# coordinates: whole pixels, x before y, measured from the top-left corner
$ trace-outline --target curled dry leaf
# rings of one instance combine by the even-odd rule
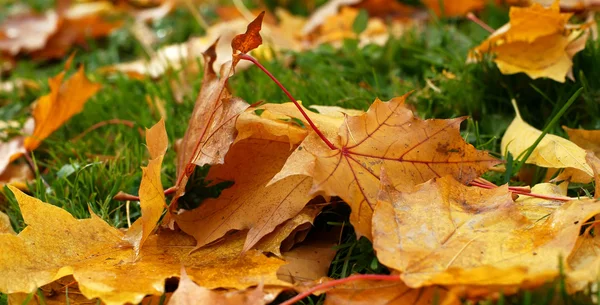
[[[559,275],[558,260],[567,258],[573,250],[584,222],[600,212],[600,202],[593,200],[573,200],[557,208],[550,216],[540,220],[531,220],[524,216],[513,202],[506,186],[488,190],[464,186],[451,177],[444,177],[417,186],[413,192],[401,192],[395,189],[389,180],[384,179],[377,206],[373,216],[373,244],[378,257],[383,264],[402,273],[401,278],[410,288],[437,284],[444,285],[502,285],[541,284]]]
[[[510,12],[510,22],[496,31],[485,41],[470,52],[468,61],[481,60],[484,53],[495,53],[495,62],[503,74],[513,74],[523,72],[534,79],[542,77],[547,77],[559,82],[563,82],[568,74],[572,79],[572,59],[575,54],[583,49],[590,32],[590,24],[576,25],[566,24],[573,14],[567,13],[560,13],[559,1],[555,1],[551,7],[545,8],[537,3],[527,8],[511,7]]]
[[[209,289],[222,287],[242,289],[262,283],[266,285],[288,285],[276,279],[276,272],[284,262],[276,258],[268,258],[254,249],[240,255],[245,237],[239,234],[230,236],[221,243],[190,253],[196,242],[189,236],[177,232],[162,231],[148,238],[140,252],[141,260],[135,260],[131,247],[123,247],[123,234],[93,214],[90,219],[77,220],[66,211],[28,196],[17,189],[9,186],[19,203],[27,227],[18,235],[0,234],[0,273],[4,275],[0,280],[0,293],[30,292],[61,277],[72,274],[84,296],[90,299],[97,297],[107,304],[139,303],[147,294],[158,295],[164,293],[164,280],[179,275],[183,264],[192,280]]]
[[[164,193],[160,175],[163,158],[168,146],[168,140],[164,120],[162,119],[151,128],[146,130],[146,140],[151,159],[150,159],[147,167],[142,167],[143,174],[139,190],[139,194],[141,213],[141,217],[135,221],[127,231],[124,237],[133,247],[137,257],[143,244],[152,233],[158,222],[163,212],[166,205]]]
[[[221,237],[231,230],[249,230],[243,250],[251,249],[264,236],[273,231],[275,227],[298,214],[302,209],[313,197],[309,193],[311,183],[310,177],[299,175],[291,176],[267,187],[267,184],[281,168],[291,153],[289,143],[285,142],[278,142],[255,139],[248,139],[234,144],[227,154],[224,165],[216,165],[211,168],[207,177],[208,181],[235,181],[234,185],[222,192],[219,198],[206,200],[196,209],[182,212],[174,217],[179,227],[185,232],[197,239],[197,247],[203,246]]]
[[[250,24],[248,24],[246,32],[238,35],[233,38],[231,44],[234,54],[240,53],[245,54],[254,49],[258,48],[262,43],[262,38],[259,33],[261,29],[264,16],[266,12],[262,11]]]
[[[263,252],[269,252],[279,257],[282,257],[281,252],[289,251],[295,244],[303,241],[306,236],[306,232],[312,228],[313,221],[322,209],[322,206],[308,205],[300,211],[297,215],[281,224],[274,229],[274,231],[263,237],[254,247],[254,248]]]
[[[189,305],[193,304],[200,305],[259,305],[266,304],[264,298],[263,286],[262,283],[256,288],[250,289],[248,291],[218,292],[200,286],[195,283],[189,277],[183,268],[182,269],[178,287],[169,300],[168,305]]]
[[[395,282],[364,280],[345,284],[338,286],[326,292],[325,305],[342,305],[346,304],[361,305],[402,305],[406,304],[419,305],[428,305],[439,304],[435,301],[445,300],[446,292],[438,287],[430,287],[414,289],[408,287],[403,283],[399,281]],[[458,302],[445,302],[440,304],[449,305],[462,304]]]
[[[277,174],[273,181],[293,175],[302,174],[313,176],[312,192],[329,196],[339,196],[352,207],[350,219],[359,236],[371,237],[371,217],[375,204],[380,183],[379,178],[381,169],[385,167],[394,184],[406,189],[435,177],[452,175],[465,184],[500,162],[496,159],[466,143],[460,135],[459,126],[464,118],[444,120],[422,120],[414,116],[404,103],[406,95],[387,102],[376,100],[365,115],[345,118],[339,129],[339,134],[333,142],[336,148],[332,150],[314,133],[308,136],[289,158],[281,172]]]
[[[570,168],[579,170],[590,181],[593,174],[592,170],[586,162],[585,158],[586,154],[585,150],[579,147],[572,142],[556,135],[547,134],[535,148],[527,160],[526,163],[549,168]],[[501,145],[501,151],[504,156],[508,151],[515,157],[519,156],[531,147],[542,132],[528,124],[522,119],[515,101],[513,100],[513,105],[516,113],[516,117],[509,126],[502,138]]]

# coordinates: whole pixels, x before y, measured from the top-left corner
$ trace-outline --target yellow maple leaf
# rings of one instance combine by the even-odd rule
[[[540,220],[532,220],[525,217],[514,203],[506,185],[490,190],[464,186],[451,177],[444,177],[420,185],[412,192],[399,192],[385,178],[373,218],[373,243],[377,256],[383,264],[402,273],[401,277],[409,287],[418,287],[437,284],[446,285],[521,285],[527,282],[541,284],[559,275],[558,261],[569,256],[574,247],[583,223],[600,212],[600,200],[576,200],[570,201],[557,208],[550,216]]]
[[[534,79],[542,77],[547,77],[559,82],[564,82],[566,76],[572,77],[572,59],[575,54],[583,49],[589,35],[589,24],[577,25],[566,24],[573,14],[567,13],[560,13],[559,1],[555,1],[552,6],[545,8],[539,4],[534,4],[527,8],[511,7],[510,12],[510,22],[496,31],[485,41],[471,51],[468,58],[469,61],[481,60],[483,54],[492,52],[495,56],[494,61],[503,74],[525,73]]]
[[[221,243],[190,253],[196,243],[192,237],[176,232],[162,231],[149,237],[141,248],[139,260],[135,259],[134,251],[122,243],[123,234],[120,230],[113,228],[93,213],[90,219],[78,220],[64,210],[26,195],[14,187],[9,186],[19,203],[27,227],[17,235],[0,234],[0,275],[0,292],[9,294],[18,292],[31,293],[39,287],[71,274],[78,283],[82,294],[89,299],[98,298],[108,305],[140,302],[147,295],[161,295],[164,291],[164,280],[170,277],[179,276],[181,267],[185,267],[190,277],[200,285],[209,289],[224,287],[242,289],[262,283],[266,285],[288,285],[277,279],[276,272],[285,262],[276,258],[269,258],[257,251],[251,250],[241,254],[245,236],[239,234],[230,236]]]

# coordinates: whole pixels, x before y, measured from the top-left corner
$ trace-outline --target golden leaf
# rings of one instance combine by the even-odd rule
[[[600,212],[600,202],[593,200],[573,200],[557,208],[550,216],[540,220],[531,220],[521,214],[518,207],[513,202],[506,186],[489,190],[464,186],[451,177],[444,177],[417,186],[413,192],[405,193],[396,190],[389,181],[384,181],[377,206],[373,216],[373,244],[380,262],[393,269],[402,272],[401,277],[408,286],[415,287],[438,284],[443,285],[520,285],[528,282],[541,284],[559,275],[559,259],[565,259],[573,249],[584,221]]]
[[[71,274],[78,283],[82,294],[90,299],[97,297],[107,304],[139,303],[147,294],[158,295],[164,293],[164,279],[180,275],[181,266],[185,267],[191,278],[200,285],[209,289],[224,287],[242,289],[261,283],[268,285],[288,285],[276,279],[276,272],[284,262],[276,258],[269,258],[254,250],[241,254],[244,236],[239,234],[231,236],[221,243],[190,253],[196,243],[192,237],[176,232],[162,231],[148,238],[141,249],[138,261],[130,248],[123,247],[121,231],[112,227],[93,214],[90,219],[77,220],[66,211],[28,196],[9,185],[19,203],[24,219],[28,226],[18,235],[0,234],[0,273],[4,275],[0,280],[0,293],[32,292],[39,287]]]
[[[572,14],[559,12],[561,11],[557,0],[551,7],[545,8],[538,4],[534,4],[527,8],[511,7],[510,14],[510,22],[496,31],[485,41],[469,53],[469,61],[480,60],[482,54],[490,52],[496,55],[494,60],[503,74],[513,74],[523,72],[532,78],[547,77],[559,82],[564,82],[568,74],[572,79],[572,59],[574,55],[585,47],[585,42],[589,35],[589,24],[576,26],[566,24]]]
[[[337,286],[326,293],[325,305],[341,305],[345,304],[360,305],[402,305],[406,304],[421,305],[427,305],[440,304],[435,301],[444,300],[446,293],[438,287],[431,287],[416,289],[409,288],[404,283],[396,281],[397,282],[378,281],[364,280]],[[460,302],[454,302],[442,303],[445,305],[451,305],[460,304]]]
[[[273,182],[291,175],[303,174],[312,176],[314,180],[312,192],[329,196],[339,196],[351,206],[352,212],[350,219],[359,236],[371,237],[371,217],[380,183],[379,178],[381,168],[385,167],[395,185],[400,185],[406,189],[435,177],[453,175],[462,182],[466,183],[500,162],[483,151],[479,151],[464,141],[459,132],[459,125],[465,118],[445,120],[420,120],[404,104],[406,95],[387,102],[376,100],[367,113],[361,116],[346,117],[339,129],[339,134],[334,142],[338,149],[331,150],[314,132],[308,136],[290,157],[281,171],[273,180]]]
[[[82,65],[73,76],[63,83],[65,71],[49,79],[50,93],[39,98],[36,103],[33,112],[35,123],[33,134],[24,140],[24,146],[26,150],[31,151],[38,147],[44,139],[61,126],[74,115],[82,111],[85,104],[100,88],[100,84],[91,82],[85,75]]]
[[[586,152],[571,141],[555,135],[547,134],[535,148],[527,160],[526,163],[549,168],[572,168],[580,170],[589,177],[593,175],[592,170],[586,162],[585,158]],[[515,101],[513,100],[513,106],[517,115],[505,132],[501,142],[501,149],[503,156],[508,151],[516,158],[529,149],[542,132],[528,124],[522,119]]]
[[[441,16],[452,17],[463,16],[470,12],[477,10],[481,10],[485,5],[485,0],[445,0],[441,2],[438,0],[423,0],[423,4],[428,8],[434,11],[436,15]]]
[[[161,181],[160,175],[163,158],[168,146],[168,140],[164,121],[162,118],[158,123],[146,131],[146,141],[151,158],[147,167],[142,167],[143,174],[139,190],[141,217],[133,223],[124,236],[124,240],[128,241],[133,247],[137,257],[143,244],[151,234],[160,219],[166,205],[164,193]]]

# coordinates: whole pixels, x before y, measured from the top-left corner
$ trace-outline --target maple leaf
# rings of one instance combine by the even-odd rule
[[[314,179],[312,192],[332,196],[339,196],[352,207],[352,213],[350,219],[359,236],[371,237],[371,215],[376,203],[381,168],[385,167],[395,185],[406,189],[435,177],[446,175],[453,175],[463,183],[467,183],[500,162],[486,153],[477,150],[462,139],[459,132],[459,125],[465,118],[445,120],[423,120],[416,118],[404,104],[406,95],[384,103],[377,99],[363,116],[346,117],[339,129],[339,135],[334,142],[335,149],[329,148],[315,132],[309,135],[290,157],[281,171],[272,181],[277,181],[288,176],[298,174],[311,175]]]
[[[546,134],[535,148],[527,159],[526,163],[549,168],[570,168],[578,170],[587,178],[588,182],[593,174],[591,168],[586,162],[586,154],[585,150],[579,147],[572,142],[559,136]],[[528,124],[522,119],[515,101],[513,100],[513,106],[516,112],[516,116],[507,129],[502,138],[501,145],[501,151],[504,156],[508,151],[514,156],[520,156],[531,147],[542,133],[541,131]]]
[[[401,282],[389,282],[383,281],[363,280],[337,286],[333,289],[326,291],[325,305],[340,305],[344,304],[363,305],[401,305],[406,304],[423,305],[438,304],[433,300],[444,301],[439,304],[451,305],[461,304],[458,300],[451,302],[446,302],[446,293],[438,287],[431,287],[415,289],[410,288]]]
[[[240,115],[236,123],[237,135],[234,143],[250,138],[283,142],[289,142],[291,146],[301,143],[308,134],[307,130],[293,123],[289,116],[263,109],[250,108]],[[257,110],[265,110],[259,115],[255,114]]]
[[[209,305],[215,304],[222,305],[255,305],[266,304],[264,300],[264,294],[262,284],[255,289],[252,289],[248,291],[236,291],[227,293],[213,291],[198,285],[191,280],[185,271],[185,269],[182,269],[178,287],[169,300],[168,305],[187,305],[191,304],[204,305],[202,304]]]
[[[510,7],[510,22],[496,31],[485,41],[470,52],[468,61],[476,61],[482,59],[482,54],[490,52],[495,54],[495,62],[503,74],[513,74],[523,72],[532,78],[547,77],[559,82],[564,82],[566,76],[572,78],[572,59],[575,54],[583,49],[590,33],[590,24],[576,25],[566,24],[573,14],[560,12],[559,4],[556,0],[551,7],[545,8],[538,3],[526,8]]]
[[[32,134],[24,140],[24,147],[27,151],[31,151],[38,147],[44,139],[61,126],[74,115],[82,111],[85,104],[88,100],[100,90],[101,85],[90,81],[85,75],[83,66],[81,66],[74,75],[67,80],[63,82],[66,71],[63,71],[48,80],[50,88],[50,93],[41,97],[37,100],[32,113],[35,121],[35,126]]]
[[[137,257],[143,244],[151,234],[159,220],[166,204],[160,174],[163,158],[168,146],[168,140],[164,121],[162,118],[158,123],[146,131],[146,140],[151,159],[150,160],[147,167],[142,167],[143,174],[139,190],[141,217],[132,224],[125,234],[124,239],[132,244]]]
[[[540,220],[531,220],[523,216],[511,198],[506,186],[488,190],[464,186],[451,177],[444,177],[417,186],[413,192],[401,192],[395,189],[387,178],[383,181],[378,203],[373,216],[373,246],[380,261],[387,266],[402,273],[401,278],[410,287],[438,284],[443,285],[520,285],[526,282],[541,284],[559,275],[556,259],[568,257],[574,247],[583,223],[600,212],[600,202],[595,200],[573,200],[557,208],[550,216]]]
[[[233,55],[233,60],[224,64],[221,68],[221,79],[217,78],[212,66],[216,57],[216,42],[204,53],[205,65],[203,83],[188,126],[181,145],[182,149],[178,156],[177,171],[177,185],[178,189],[172,201],[171,210],[175,209],[177,200],[185,191],[185,186],[195,166],[202,166],[208,164],[222,164],[226,153],[229,147],[233,142],[235,137],[235,123],[237,118],[249,105],[240,98],[232,97],[225,86],[229,78],[234,72],[239,59],[237,52],[244,54],[254,48],[258,47],[262,41],[259,33],[264,12],[248,25],[246,33],[237,35],[232,41]]]
[[[276,272],[284,262],[276,258],[269,258],[254,250],[240,254],[243,246],[243,234],[232,235],[221,243],[190,253],[195,243],[192,237],[177,232],[163,231],[149,237],[144,244],[140,252],[141,259],[135,260],[134,251],[129,247],[123,247],[123,234],[119,229],[113,228],[93,213],[91,218],[78,220],[64,210],[26,195],[14,187],[9,186],[18,201],[27,226],[19,235],[0,234],[0,273],[4,275],[0,280],[0,293],[10,293],[21,292],[30,293],[40,287],[64,276],[72,274],[84,296],[90,299],[98,298],[107,304],[139,303],[147,294],[158,295],[164,293],[164,279],[180,275],[181,266],[185,267],[190,277],[201,286],[211,289],[220,287],[242,289],[262,283],[266,285],[288,285],[276,278]]]
[[[234,144],[228,153],[224,164],[212,166],[206,180],[213,181],[235,181],[234,185],[222,192],[219,198],[206,200],[196,209],[182,212],[173,217],[182,230],[197,239],[197,247],[203,246],[221,237],[231,230],[239,230],[250,229],[243,250],[251,249],[261,238],[274,230],[276,226],[298,214],[302,209],[313,197],[309,192],[311,183],[310,177],[299,175],[289,177],[269,186],[265,186],[281,168],[291,152],[288,142],[278,142],[256,139],[248,139]]]

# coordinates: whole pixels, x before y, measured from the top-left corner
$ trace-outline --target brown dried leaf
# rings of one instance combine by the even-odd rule
[[[212,291],[209,289],[199,286],[190,279],[184,269],[182,269],[178,288],[171,297],[167,305],[189,305],[193,304],[198,305],[259,305],[266,304],[264,300],[263,286],[262,283],[256,288],[245,291],[221,292]]]
[[[402,305],[406,304],[419,305],[428,305],[439,304],[434,301],[444,300],[446,292],[438,287],[431,287],[416,289],[409,288],[403,282],[371,281],[364,280],[345,284],[337,286],[326,293],[325,305],[340,305],[344,304],[361,305]],[[444,305],[461,304],[461,302],[451,303],[443,303]]]
[[[264,16],[265,12],[263,11],[249,24],[245,33],[237,35],[233,39],[231,44],[234,54],[239,52],[240,53],[245,54],[252,50],[258,48],[262,43],[262,38],[259,33],[261,29]]]
[[[339,134],[333,142],[337,149],[332,150],[314,133],[308,136],[290,157],[281,171],[272,181],[292,175],[303,174],[314,177],[312,192],[329,196],[339,196],[351,206],[352,212],[350,219],[359,236],[371,237],[371,218],[380,184],[379,178],[381,169],[385,167],[393,184],[406,189],[435,177],[453,175],[463,183],[467,183],[500,162],[483,151],[479,151],[462,139],[459,131],[459,127],[464,118],[444,120],[437,119],[423,120],[417,118],[404,104],[406,95],[387,102],[376,100],[367,113],[361,116],[347,117],[339,128]]]
[[[243,250],[251,249],[261,238],[274,230],[276,226],[297,215],[313,196],[308,194],[310,187],[310,177],[298,175],[283,180],[267,187],[267,183],[282,167],[290,153],[289,143],[277,142],[255,139],[248,139],[234,144],[226,157],[226,162],[222,165],[216,165],[211,168],[207,177],[208,181],[235,181],[234,185],[222,192],[219,198],[206,200],[196,209],[183,212],[173,217],[183,231],[195,237],[197,241],[197,247],[203,246],[221,237],[231,230],[249,230]]]
[[[242,289],[261,283],[268,285],[288,285],[276,279],[276,272],[284,262],[276,258],[269,258],[254,250],[241,254],[244,238],[240,234],[231,236],[219,244],[190,253],[196,243],[192,237],[176,232],[162,231],[148,238],[141,250],[139,260],[135,260],[132,249],[123,247],[121,231],[113,228],[93,214],[91,219],[76,220],[66,211],[28,196],[13,187],[9,186],[18,200],[24,219],[28,226],[18,235],[0,234],[0,273],[4,275],[0,280],[0,292],[5,293],[23,292],[28,293],[61,277],[72,274],[77,282],[83,295],[90,299],[98,297],[107,304],[139,303],[147,294],[158,295],[164,293],[164,279],[178,275],[183,264],[192,279],[200,285],[209,289],[222,287]]]
[[[8,17],[0,26],[0,53],[7,53],[14,56],[21,52],[28,52],[40,49],[44,47],[48,39],[57,29],[59,25],[59,17],[56,12],[49,11],[43,14],[38,14],[24,13]]]

